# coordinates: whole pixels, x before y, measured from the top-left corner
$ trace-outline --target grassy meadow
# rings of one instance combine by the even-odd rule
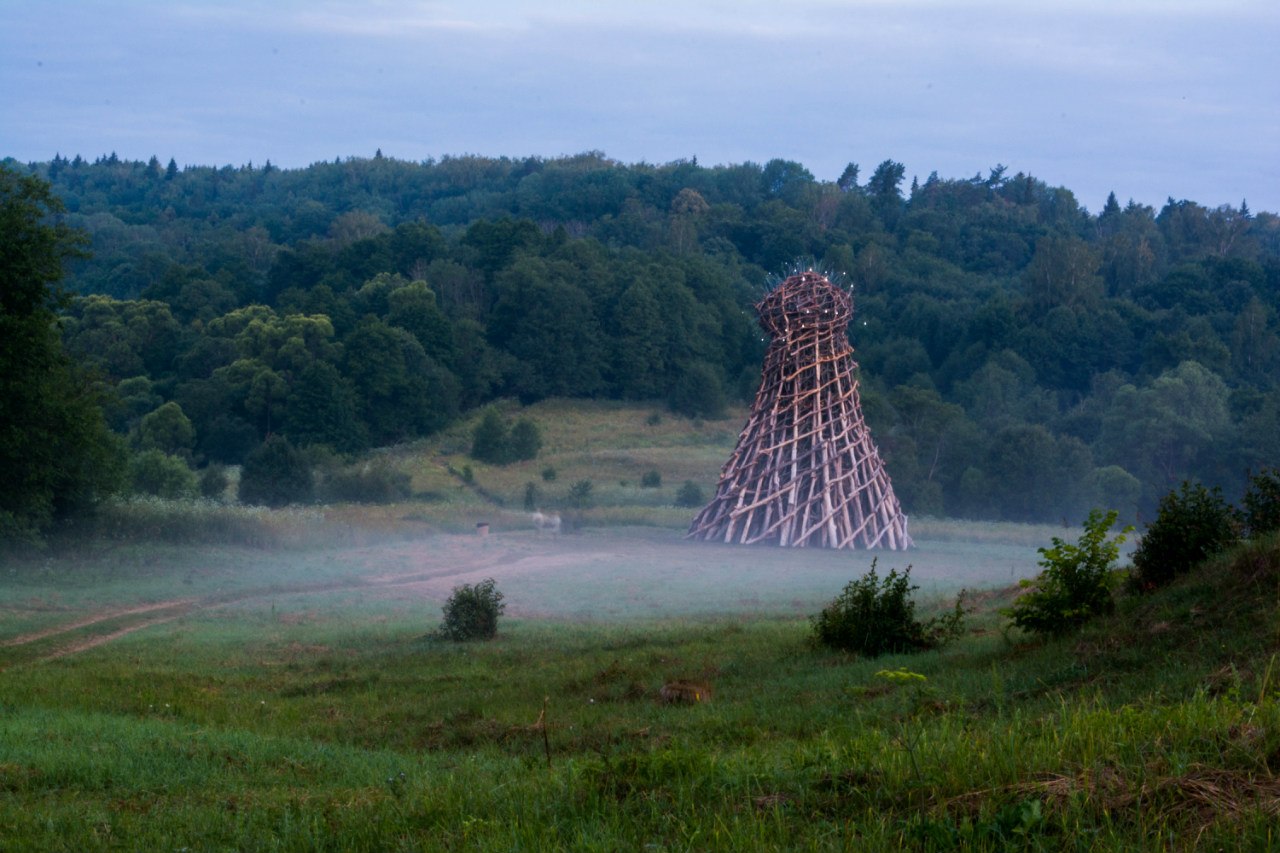
[[[0,568],[0,850],[339,850],[1268,850],[1280,847],[1280,659],[1280,542],[1252,542],[1155,595],[1122,598],[1117,614],[1058,641],[1010,635],[997,611],[1015,595],[1012,581],[1035,573],[1036,548],[1075,530],[912,520],[918,550],[879,555],[881,572],[912,563],[926,611],[963,586],[978,589],[966,636],[943,651],[866,660],[812,647],[807,618],[871,563],[867,554],[728,548],[681,540],[690,511],[669,506],[675,487],[688,478],[710,490],[737,428],[734,420],[699,425],[634,407],[546,403],[532,409],[547,435],[540,459],[501,470],[466,461],[465,430],[387,455],[413,474],[414,500],[386,507],[328,507],[274,512],[144,501],[110,508],[94,532]],[[496,640],[455,645],[430,636],[451,587],[492,575],[509,603]],[[582,478],[595,484],[578,534],[539,537],[520,508],[526,482],[535,482],[551,502]],[[661,686],[676,679],[706,685],[708,702],[663,704]],[[659,489],[638,486],[648,469],[662,472]]]

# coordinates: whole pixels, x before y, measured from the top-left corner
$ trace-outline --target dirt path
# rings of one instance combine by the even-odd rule
[[[443,548],[428,550],[430,566],[418,570],[369,575],[343,581],[275,585],[235,593],[166,600],[129,607],[113,607],[96,611],[66,623],[10,638],[0,642],[0,647],[21,647],[66,635],[107,622],[142,616],[151,617],[106,633],[90,636],[64,645],[35,660],[41,662],[55,660],[98,647],[142,630],[171,622],[191,613],[283,595],[336,592],[364,589],[418,588],[425,592],[449,591],[453,586],[486,577],[502,567],[504,577],[519,571],[518,564],[529,559],[518,557],[507,547],[479,558],[469,546],[473,540],[467,536],[463,542],[446,541]],[[381,567],[389,558],[424,555],[420,545],[408,547],[372,549],[373,553],[352,553],[353,562],[372,568]]]
[[[65,657],[103,645],[130,634],[152,627],[174,621],[184,615],[187,611],[172,615],[148,620],[105,634],[96,636],[62,647],[47,655],[38,658],[36,662],[45,662]]]
[[[97,612],[70,623],[22,635],[0,642],[0,647],[18,646],[26,645],[110,620],[188,606],[193,603],[193,599],[176,599],[126,608],[112,608]]]

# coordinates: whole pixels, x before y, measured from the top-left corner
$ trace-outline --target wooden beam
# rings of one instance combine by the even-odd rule
[[[761,385],[735,449],[724,466],[714,499],[695,516],[688,535],[693,538],[748,544],[768,542],[795,547],[911,547],[906,520],[862,414],[854,358],[845,330],[852,311],[852,298],[819,274],[807,272],[790,277],[755,306],[762,326],[773,338],[765,356]]]

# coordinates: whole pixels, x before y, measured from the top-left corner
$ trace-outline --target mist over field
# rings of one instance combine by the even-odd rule
[[[41,560],[12,559],[0,583],[0,673],[33,674],[60,661],[87,660],[171,644],[210,644],[197,654],[218,656],[225,637],[240,637],[248,649],[289,649],[323,653],[333,641],[371,655],[388,644],[436,642],[443,606],[457,590],[491,579],[506,601],[501,637],[517,637],[528,631],[613,632],[642,636],[666,626],[707,627],[748,620],[805,624],[850,581],[876,566],[881,577],[908,569],[923,614],[942,609],[963,589],[980,596],[1035,574],[1036,544],[1063,531],[1048,527],[920,522],[915,547],[908,553],[722,545],[685,540],[680,531],[655,527],[588,528],[560,534],[537,530],[526,513],[487,508],[484,533],[425,530],[419,520],[312,511],[235,519],[233,509],[204,507],[194,528],[189,506],[143,502],[115,507],[117,529],[129,513],[135,528],[130,535],[59,544],[57,552]],[[453,510],[460,528],[484,509],[470,506]],[[232,517],[217,535],[216,514]]]
[[[265,551],[213,545],[157,547],[155,553],[87,554],[66,558],[74,571],[65,576],[24,578],[7,589],[5,606],[12,619],[7,628],[25,633],[23,621],[41,621],[62,610],[87,613],[141,606],[209,610],[335,613],[343,617],[418,619],[425,632],[436,627],[441,606],[455,587],[493,577],[506,595],[510,617],[602,621],[723,617],[729,615],[807,616],[817,611],[852,577],[866,573],[875,557],[880,574],[908,568],[927,602],[967,589],[976,590],[1011,584],[1036,572],[1035,544],[1053,528],[989,530],[989,540],[919,539],[917,548],[905,553],[833,551],[819,548],[790,550],[767,546],[722,546],[684,541],[676,532],[627,528],[557,536],[500,525],[484,538],[466,534],[431,534],[380,541],[367,533],[353,534],[363,541]],[[333,534],[317,524],[308,537],[322,540]]]

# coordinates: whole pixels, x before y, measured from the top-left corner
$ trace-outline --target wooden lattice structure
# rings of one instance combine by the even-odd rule
[[[847,327],[852,314],[852,297],[819,273],[808,271],[790,276],[756,305],[760,324],[772,339],[765,357],[762,383],[737,444],[723,469],[715,498],[695,516],[689,534],[691,538],[742,544],[765,543],[796,547],[908,549],[912,544],[904,515],[862,415],[853,351],[848,341]]]

